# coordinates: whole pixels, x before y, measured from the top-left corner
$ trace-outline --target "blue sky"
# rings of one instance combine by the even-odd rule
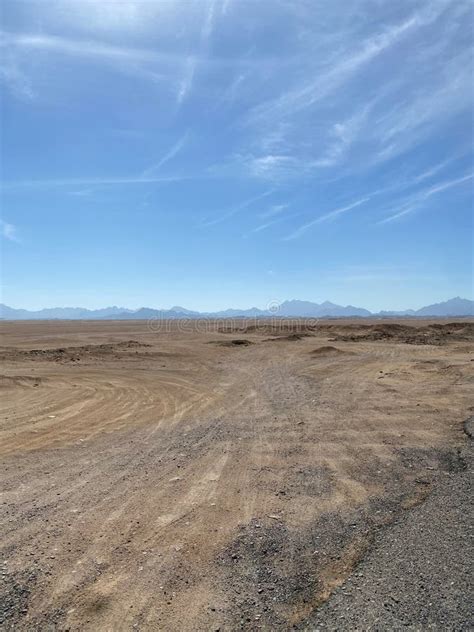
[[[231,306],[246,307],[293,298],[359,305],[370,309],[413,308],[459,295],[472,297],[473,101],[473,37],[474,3],[469,0],[366,0],[170,1],[41,0],[29,2],[3,0],[1,33],[2,135],[2,299],[7,305],[29,308],[74,305],[94,308],[109,305],[167,307],[177,304],[208,311]]]

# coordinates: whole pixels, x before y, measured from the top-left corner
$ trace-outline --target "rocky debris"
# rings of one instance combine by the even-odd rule
[[[271,321],[263,319],[252,324],[236,324],[231,321],[219,327],[218,332],[226,334],[240,332],[250,334],[262,334],[276,336],[287,336],[293,334],[309,335],[318,330],[318,321],[312,318],[310,323],[304,319],[295,319],[291,320],[277,319]]]
[[[332,339],[336,341],[358,342],[365,341],[389,341],[421,345],[441,345],[453,341],[465,341],[474,340],[474,323],[466,322],[458,323],[432,324],[420,327],[392,323],[373,325],[364,325],[358,326],[356,330],[350,333],[338,334]]]
[[[422,344],[441,345],[451,341],[474,341],[474,323],[467,321],[425,324],[375,323],[367,322],[351,323],[334,321],[330,322],[324,321],[299,319],[289,320],[277,320],[272,321],[264,320],[250,325],[242,324],[226,324],[218,328],[219,333],[236,333],[270,335],[274,337],[267,340],[298,340],[305,336],[322,335],[328,335],[332,336],[331,340],[347,342],[378,341],[400,342],[410,344]]]
[[[4,349],[0,354],[0,360],[36,360],[62,362],[77,362],[85,359],[102,358],[109,356],[116,356],[121,353],[128,355],[132,352],[139,349],[151,347],[151,345],[133,340],[117,343],[62,347],[58,348],[25,350],[17,349]]]

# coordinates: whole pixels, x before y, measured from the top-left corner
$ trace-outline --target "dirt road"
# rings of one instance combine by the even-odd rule
[[[302,333],[241,324],[199,327],[174,323],[159,327],[142,322],[2,322],[0,440],[2,495],[2,598],[0,625],[7,630],[284,630],[305,625],[370,552],[375,535],[421,503],[435,490],[440,478],[462,467],[463,422],[472,412],[472,324],[460,321],[447,330],[419,321],[414,332],[385,336],[377,323],[369,330],[354,322],[323,323]]]

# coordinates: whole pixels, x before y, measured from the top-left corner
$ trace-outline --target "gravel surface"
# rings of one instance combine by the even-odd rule
[[[467,442],[461,453],[461,466],[453,471],[443,473],[429,498],[418,507],[408,512],[394,524],[380,531],[370,551],[351,576],[314,615],[303,629],[320,630],[474,630],[473,603],[473,553],[472,538],[474,498],[472,492],[474,461],[473,439],[474,417],[465,423]]]

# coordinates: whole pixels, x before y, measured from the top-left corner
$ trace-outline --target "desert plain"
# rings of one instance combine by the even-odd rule
[[[340,320],[312,321],[30,321],[1,323],[0,430],[1,491],[0,628],[6,630],[204,630],[473,629],[469,618],[472,541],[468,537],[472,514],[472,434],[474,325],[472,320]]]

